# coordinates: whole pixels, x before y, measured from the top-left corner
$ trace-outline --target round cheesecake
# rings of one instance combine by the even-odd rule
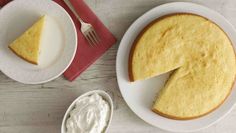
[[[230,40],[223,30],[218,26],[216,24],[205,18],[197,15],[181,13],[177,14],[167,15],[156,20],[150,24],[139,34],[132,47],[129,57],[129,76],[131,81],[144,80],[168,72],[173,71],[165,85],[158,94],[154,103],[152,110],[160,115],[174,119],[193,119],[205,115],[220,106],[230,93],[235,79],[236,71],[236,62],[234,50]]]

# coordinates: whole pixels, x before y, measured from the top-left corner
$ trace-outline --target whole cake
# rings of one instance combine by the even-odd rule
[[[38,64],[39,55],[41,38],[42,38],[43,27],[44,27],[45,16],[43,16],[19,37],[9,45],[9,47],[16,55],[29,62],[30,63],[34,64]]]
[[[152,110],[160,115],[174,119],[193,119],[204,115],[212,111],[221,105],[228,95],[229,95],[234,82],[236,73],[236,62],[234,49],[229,39],[222,29],[208,19],[197,15],[180,13],[164,16],[148,25],[140,34],[134,43],[129,56],[129,76],[131,81],[144,80],[173,70],[173,72],[167,81],[165,85],[158,94]]]

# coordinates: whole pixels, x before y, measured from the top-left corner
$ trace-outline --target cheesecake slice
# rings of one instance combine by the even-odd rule
[[[19,37],[9,45],[9,47],[16,55],[20,57],[26,61],[27,61],[30,63],[38,65],[39,56],[40,46],[40,42],[42,37],[43,29],[45,21],[45,16],[43,16],[35,23],[26,31]]]
[[[129,62],[129,75],[131,81],[143,80],[151,78],[170,71],[173,71],[165,85],[158,94],[154,102],[152,109],[157,114],[173,119],[193,119],[205,115],[214,110],[221,105],[230,93],[235,80],[236,70],[236,62],[234,49],[230,40],[223,30],[214,23],[203,17],[197,15],[180,13],[165,16],[153,22],[144,29],[135,41],[130,53]]]

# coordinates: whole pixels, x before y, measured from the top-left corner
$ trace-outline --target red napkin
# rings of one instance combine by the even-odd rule
[[[84,21],[89,23],[92,24],[95,30],[100,38],[100,42],[97,47],[91,47],[85,39],[82,34],[80,30],[80,24],[79,22],[70,10],[63,1],[64,0],[53,0],[63,7],[69,13],[73,20],[75,24],[77,31],[78,35],[78,42],[77,51],[74,59],[72,63],[69,67],[64,73],[64,75],[68,80],[72,81],[77,77],[94,62],[107,50],[114,44],[115,44],[116,40],[114,36],[112,34],[102,23],[86,4],[83,0],[70,0],[77,12]],[[2,6],[11,0],[0,0],[0,6]]]
[[[0,7],[4,6],[6,4],[12,0],[0,0]]]

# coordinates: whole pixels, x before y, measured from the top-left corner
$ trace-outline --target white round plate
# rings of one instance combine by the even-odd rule
[[[0,11],[0,55],[1,59],[0,64],[0,70],[5,74],[11,78],[17,81],[28,84],[37,84],[47,82],[56,78],[62,74],[68,67],[71,63],[74,57],[76,51],[77,45],[77,35],[75,27],[73,21],[64,9],[56,3],[50,0],[15,0],[4,6]],[[41,51],[39,59],[39,65],[34,65],[27,62],[16,56],[7,46],[26,30],[43,15],[46,15],[46,21],[43,33],[42,41],[41,46]]]
[[[189,120],[174,120],[166,118],[154,113],[150,110],[156,95],[163,86],[169,74],[166,74],[143,81],[133,82],[135,83],[130,83],[128,77],[128,60],[130,49],[134,40],[143,28],[151,22],[161,16],[173,13],[180,13],[180,12],[197,14],[205,17],[211,20],[220,26],[227,34],[229,36],[235,47],[236,41],[236,33],[234,27],[222,16],[216,12],[203,6],[191,3],[179,2],[170,3],[159,6],[149,11],[136,20],[130,27],[125,34],[120,44],[117,56],[116,67],[117,76],[119,87],[123,97],[128,105],[135,114],[148,123],[161,129],[170,131],[175,132],[185,132],[196,131],[208,127],[222,118],[230,111],[235,103],[236,99],[236,92],[235,85],[230,95],[224,103],[224,104],[217,109],[211,113],[203,117],[197,119]]]

